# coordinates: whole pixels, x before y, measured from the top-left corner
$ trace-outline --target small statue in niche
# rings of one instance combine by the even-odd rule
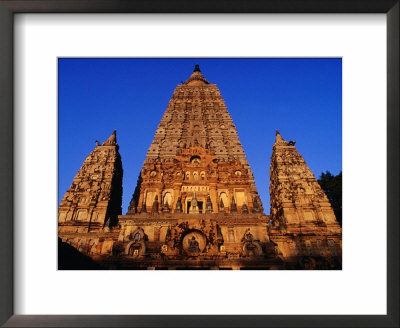
[[[210,197],[210,196],[207,197],[206,208],[206,213],[211,213],[213,212],[213,208],[212,203]]]
[[[139,242],[141,238],[140,232],[136,232],[134,236],[134,240],[135,242]]]
[[[194,193],[194,196],[191,202],[190,208],[189,209],[189,213],[193,213],[195,214],[199,213],[199,209],[196,196],[196,193]]]
[[[220,211],[224,211],[225,208],[224,203],[222,199],[221,197],[219,205]]]
[[[146,213],[147,212],[145,199],[143,199],[142,207],[141,208],[140,213]]]
[[[220,245],[224,243],[224,240],[220,226],[217,223],[216,227],[217,233],[217,241],[218,245]]]
[[[253,236],[250,231],[250,228],[248,228],[245,233],[241,240],[243,242],[252,242],[254,240]]]
[[[232,195],[231,208],[231,213],[237,213],[237,208],[235,200],[233,196]]]
[[[152,213],[158,213],[159,204],[158,199],[158,195],[156,195],[155,199],[152,206]]]
[[[162,212],[167,213],[171,212],[170,211],[170,208],[168,202],[167,202],[165,203],[164,204],[162,210]]]
[[[178,200],[176,204],[175,211],[173,212],[178,213],[182,213],[182,207],[181,198],[178,198]]]
[[[192,253],[196,253],[200,252],[199,244],[196,239],[195,236],[191,236],[193,237],[189,240],[188,252]]]
[[[253,213],[259,213],[261,212],[260,205],[258,201],[258,196],[256,197],[254,197],[253,204]]]
[[[252,242],[254,240],[253,236],[249,230],[246,236],[247,241]]]

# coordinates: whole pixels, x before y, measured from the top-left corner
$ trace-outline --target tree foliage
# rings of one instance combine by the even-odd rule
[[[342,227],[342,172],[335,176],[328,171],[325,173],[321,173],[320,177],[318,181],[321,187],[324,191],[330,202],[334,212],[337,220]]]

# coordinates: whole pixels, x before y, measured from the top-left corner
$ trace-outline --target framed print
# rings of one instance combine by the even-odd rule
[[[61,249],[78,250],[101,267],[113,270],[312,270],[341,270],[341,256],[340,205],[332,208],[310,171],[328,170],[339,190],[342,159],[341,58],[58,58],[59,104],[58,116],[59,138],[59,218],[58,227]],[[98,142],[83,163],[78,173],[71,166],[75,150],[93,126],[95,134],[111,126],[115,129],[105,142]],[[151,110],[162,107],[166,80],[179,81],[189,67],[187,82],[178,82],[164,114]],[[74,259],[59,252],[58,269],[85,269]],[[301,194],[296,194],[298,221],[289,202],[283,199],[282,189],[293,194],[297,188]],[[319,146],[296,148],[294,141],[285,141],[283,135],[290,135],[303,139],[304,146],[320,139]],[[270,179],[265,168],[265,154],[268,150],[261,151],[267,139],[272,145]],[[233,104],[241,101],[244,94],[251,94],[247,111]],[[158,98],[140,97],[148,92],[149,83],[157,92]],[[271,188],[256,187],[255,182],[271,180]],[[269,192],[272,205],[269,217],[263,213],[269,202]],[[126,151],[130,140],[136,140],[133,153]],[[118,112],[110,113],[110,108],[118,97]],[[101,102],[110,105],[103,106],[97,103],[100,93],[108,93]],[[139,153],[144,153],[150,143],[143,168]],[[286,111],[270,120],[278,106]],[[132,94],[132,84],[135,90],[134,104],[126,98]],[[91,85],[84,97],[79,91]],[[288,212],[284,219],[278,215],[279,211]],[[88,110],[96,103],[95,114]],[[143,103],[149,111],[139,111]],[[236,76],[241,76],[235,83],[229,83]],[[75,173],[74,182],[66,181]],[[137,179],[137,187],[128,185]],[[253,130],[266,132],[257,136]],[[292,238],[301,231],[302,238]],[[103,72],[100,84],[97,74]],[[158,116],[163,116],[157,128]],[[311,206],[311,200],[320,204]],[[153,138],[151,127],[156,131]]]
[[[1,276],[1,323],[7,326],[207,326],[398,326],[398,218],[399,120],[398,83],[399,1],[352,1],[345,4],[332,1],[300,2],[296,1],[211,3],[94,1],[88,3],[61,1],[1,1],[1,52],[1,114],[3,155],[1,159]],[[284,86],[296,85],[277,61],[268,67],[266,59],[286,57],[285,63],[296,58],[321,58],[322,68],[311,74],[294,65],[288,73],[310,76],[307,86],[317,83],[321,94],[326,88],[328,58],[337,58],[343,89],[343,193],[343,262],[335,261],[277,263],[258,261],[267,250],[284,258],[285,229],[293,229],[293,220],[279,221],[279,213],[289,213],[283,199],[271,199],[271,216],[261,216],[262,206],[248,173],[234,160],[241,151],[238,140],[227,143],[214,134],[232,127],[230,121],[223,122],[205,139],[200,128],[206,121],[197,117],[196,108],[207,111],[201,97],[221,97],[207,72],[222,71],[239,94],[250,103],[263,93],[245,79],[251,75],[254,81],[277,70],[264,97],[282,82]],[[108,124],[119,125],[114,119],[123,106],[118,92],[106,102],[98,87],[98,81],[127,80],[122,84],[108,84],[103,94],[126,89],[141,90],[138,96],[161,97],[163,87],[157,81],[167,81],[185,61],[191,61],[190,76],[182,76],[162,121],[168,121],[169,109],[179,122],[180,88],[190,97],[190,120],[182,125],[181,136],[189,123],[191,134],[182,139],[182,146],[167,142],[176,129],[160,125],[157,133],[167,136],[163,139],[155,136],[152,144],[158,157],[149,150],[136,194],[129,202],[127,215],[95,207],[93,211],[84,204],[106,203],[115,196],[115,170],[100,172],[96,166],[104,155],[109,163],[118,163],[118,133],[100,134],[98,116],[106,116]],[[120,268],[129,270],[73,270],[57,267],[57,234],[64,245],[95,258],[107,253],[114,262],[102,263],[107,269]],[[84,124],[93,134],[93,148],[77,156],[80,162],[57,199],[57,169],[64,168],[83,137],[79,132]],[[185,163],[175,182],[159,190],[155,184],[160,166],[167,165],[170,152],[176,157],[171,163]],[[150,99],[141,101],[143,110],[125,121],[136,119],[140,122],[129,124],[132,141],[142,125],[146,133],[154,130],[147,118],[163,114],[151,111]],[[299,220],[301,231],[318,221],[323,231],[330,212],[305,206]],[[296,148],[293,138],[274,131],[275,144],[272,158],[279,170],[280,158]],[[324,142],[316,130],[316,114],[302,109],[303,117],[297,119],[299,130],[307,128],[316,145],[323,148]],[[111,179],[110,194],[80,194],[81,182],[95,186],[100,173]],[[304,204],[314,185],[297,183],[295,205]],[[193,218],[207,211],[216,217],[209,221],[171,222],[185,213]],[[243,121],[255,131],[256,123],[271,130],[259,113],[257,120],[248,109]],[[213,168],[221,177],[233,170],[225,185],[206,185]],[[217,214],[248,216],[248,221],[226,224]],[[300,108],[307,91],[297,84],[293,108]],[[170,270],[199,268],[212,255],[219,270]],[[261,153],[272,147],[265,135],[252,142]],[[85,222],[90,221],[89,238],[79,239],[79,222]],[[337,254],[339,239],[328,237],[326,253]],[[130,270],[141,256],[151,260],[142,269],[166,269],[162,270]],[[298,245],[306,252],[318,246],[318,237]],[[276,114],[286,123],[295,115],[283,110]],[[150,228],[138,222],[151,214],[155,224]],[[280,172],[272,185],[278,195],[284,194],[279,186]],[[121,143],[119,148],[123,161],[129,160]],[[268,240],[259,232],[266,226],[270,232]],[[75,183],[74,177],[82,163],[86,163],[75,177],[87,177]],[[307,104],[317,103],[317,90]],[[132,193],[131,187],[124,183],[124,193]],[[226,267],[252,270],[222,271]],[[122,233],[111,223],[117,218]],[[270,160],[264,160],[264,170],[268,170]],[[133,75],[142,84],[133,86]],[[171,170],[165,169],[162,175],[165,180]],[[211,158],[218,149],[219,161]],[[61,203],[58,214],[53,203]],[[175,147],[186,151],[174,154]],[[177,179],[184,182],[175,189]],[[228,111],[233,105],[226,99]],[[85,111],[92,105],[97,111]],[[98,96],[86,101],[91,93]],[[279,107],[278,97],[272,106]]]

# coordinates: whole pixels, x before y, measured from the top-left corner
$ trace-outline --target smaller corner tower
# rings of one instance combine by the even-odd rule
[[[121,158],[119,152],[119,148],[116,138],[116,131],[114,131],[108,139],[100,145],[97,141],[94,149],[85,160],[75,177],[70,187],[65,194],[59,207],[59,215],[58,220],[60,233],[65,232],[87,232],[111,228],[117,223],[117,216],[122,213],[122,178],[123,174]]]
[[[271,211],[269,231],[271,240],[277,243],[283,257],[303,258],[306,256],[339,258],[341,254],[341,230],[328,199],[304,159],[295,148],[295,141],[285,141],[277,130],[271,158],[270,175],[270,195]]]

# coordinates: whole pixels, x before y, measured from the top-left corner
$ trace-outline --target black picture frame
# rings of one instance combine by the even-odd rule
[[[210,0],[195,1],[191,0],[91,0],[87,1],[71,0],[29,0],[25,1],[13,0],[0,0],[0,150],[0,207],[1,211],[0,228],[0,323],[6,327],[171,327],[340,327],[399,327],[399,170],[399,38],[399,0],[222,0],[218,1]],[[228,315],[194,315],[131,315],[116,316],[110,315],[14,315],[13,280],[13,210],[14,204],[13,171],[13,132],[13,18],[15,13],[385,13],[387,18],[387,315],[247,315],[232,316]],[[371,258],[371,263],[366,263],[366,269],[375,262]]]

